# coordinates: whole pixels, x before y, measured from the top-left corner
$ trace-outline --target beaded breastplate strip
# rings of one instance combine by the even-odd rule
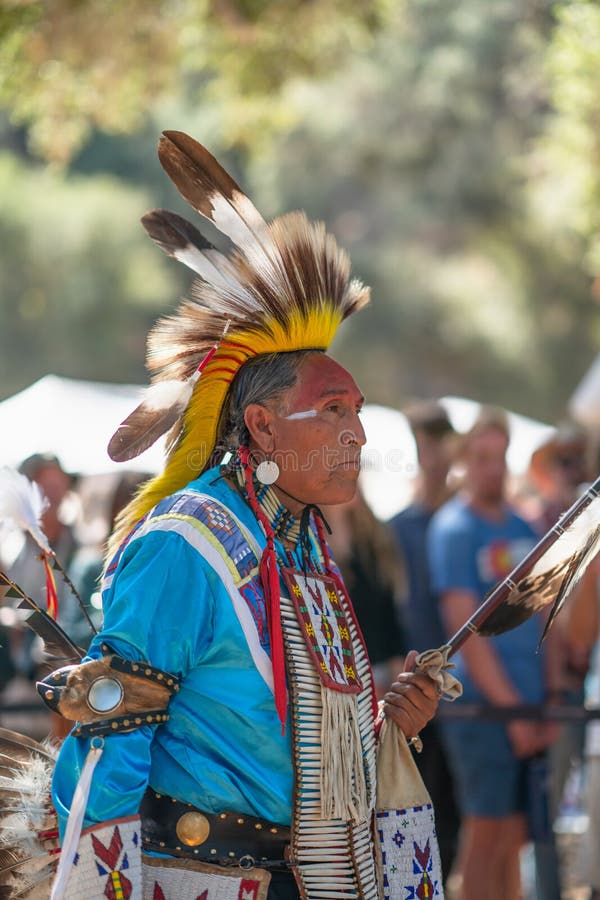
[[[372,675],[365,649],[348,603],[333,580],[313,574],[284,573],[292,597],[281,596],[282,624],[288,664],[288,683],[292,698],[293,749],[296,785],[291,848],[296,878],[303,898],[310,900],[325,898],[355,898],[378,900],[371,827],[375,788],[375,739],[372,697]],[[331,631],[347,632],[354,672],[341,677],[337,665],[331,661],[346,642],[342,633],[342,640],[333,639],[324,620],[320,637],[313,634],[315,620],[314,605],[311,618],[301,607],[310,606],[319,577],[321,581],[320,594],[335,591],[335,602],[329,597],[331,606],[318,611],[326,619],[334,609],[336,626]],[[348,810],[339,810],[330,792],[337,794],[345,777],[349,787]],[[331,770],[332,758],[347,763],[332,774],[332,783],[327,782],[327,772]],[[337,699],[354,707],[355,716],[345,716]],[[358,752],[348,754],[349,745],[355,742]],[[337,687],[326,686],[337,679]],[[356,726],[357,735],[347,733]],[[302,595],[293,590],[294,583]]]

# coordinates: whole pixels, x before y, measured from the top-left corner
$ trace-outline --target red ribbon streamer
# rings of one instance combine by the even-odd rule
[[[266,533],[267,545],[261,557],[259,572],[267,604],[267,615],[274,683],[275,705],[282,728],[282,734],[285,734],[287,714],[287,690],[280,604],[280,581],[274,542],[274,533],[270,523],[257,500],[252,479],[252,469],[250,463],[250,451],[246,448],[240,448],[239,455],[243,470],[246,488],[250,505]]]
[[[45,569],[46,587],[46,601],[48,614],[55,620],[57,619],[58,611],[58,599],[55,579],[49,563],[48,557],[45,553],[43,556],[43,561]]]

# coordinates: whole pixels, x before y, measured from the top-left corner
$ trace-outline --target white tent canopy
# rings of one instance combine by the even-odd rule
[[[93,382],[48,375],[0,404],[0,465],[16,466],[30,454],[48,452],[57,456],[66,471],[83,475],[96,475],[121,471],[125,469],[153,473],[161,470],[164,458],[162,441],[135,459],[123,464],[113,463],[106,451],[107,444],[116,427],[138,404],[143,388],[139,386]],[[417,469],[416,448],[405,416],[397,410],[377,405],[367,405],[362,414],[368,441],[363,453],[362,485],[366,496],[378,517],[389,518],[409,502]],[[549,426],[517,414],[509,413],[512,438],[508,456],[509,469],[517,475],[525,472],[532,452],[553,432]],[[457,432],[468,430],[476,416],[481,404],[464,398],[449,397],[441,399]]]
[[[596,429],[600,428],[600,355],[598,355],[588,371],[577,387],[571,398],[569,405],[569,410],[574,419],[582,425],[589,428]]]
[[[415,443],[406,418],[401,412],[387,407],[368,405],[363,410],[362,418],[367,436],[367,443],[363,451],[363,467],[361,481],[365,497],[379,518],[388,519],[406,506],[410,501],[418,468]],[[509,471],[517,477],[526,473],[532,452],[551,436],[554,430],[551,426],[518,414],[508,412],[511,440],[507,456]],[[472,426],[482,405],[470,399],[454,397],[444,397],[440,401],[446,409],[451,422],[457,432],[465,432]]]
[[[99,474],[128,469],[145,472],[156,472],[162,467],[163,457],[162,445],[156,445],[137,458],[124,464],[114,463],[107,454],[106,448],[109,440],[119,424],[139,403],[142,387],[93,382],[48,375],[17,394],[0,403],[0,465],[16,466],[33,453],[50,453],[56,456],[66,471],[83,475]]]

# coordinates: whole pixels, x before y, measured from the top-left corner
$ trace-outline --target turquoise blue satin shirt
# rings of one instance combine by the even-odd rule
[[[102,642],[127,659],[142,660],[181,677],[180,691],[171,699],[167,724],[105,737],[104,751],[94,773],[84,826],[137,813],[146,785],[212,813],[229,810],[287,824],[291,821],[293,777],[289,716],[285,736],[275,710],[264,603],[256,566],[256,550],[260,554],[267,542],[252,512],[237,492],[213,469],[156,507],[127,544],[113,573],[109,568],[103,593],[104,625],[90,647],[89,657],[100,657]],[[63,831],[73,794],[89,749],[89,740],[68,736],[61,750],[54,775],[53,798]],[[198,494],[213,496],[227,507],[254,543],[254,553],[239,532],[229,534],[218,508]],[[229,541],[230,562],[226,564],[217,544]],[[231,588],[236,578],[240,591]]]

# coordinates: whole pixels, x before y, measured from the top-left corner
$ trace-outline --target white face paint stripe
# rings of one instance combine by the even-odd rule
[[[283,418],[290,420],[298,420],[310,418],[318,416],[318,411],[315,409],[305,411],[297,412],[284,417]]]

